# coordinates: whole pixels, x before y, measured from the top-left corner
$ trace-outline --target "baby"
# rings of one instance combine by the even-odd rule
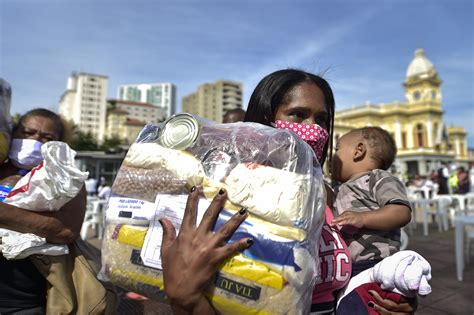
[[[339,215],[332,221],[332,225],[341,225],[341,232],[349,248],[352,258],[353,276],[366,269],[372,267],[384,258],[400,250],[400,228],[406,225],[411,219],[411,210],[405,188],[401,181],[386,171],[394,161],[397,152],[396,145],[389,133],[379,127],[366,127],[353,130],[344,135],[337,141],[332,166],[332,178],[342,184],[336,190],[335,209]]]

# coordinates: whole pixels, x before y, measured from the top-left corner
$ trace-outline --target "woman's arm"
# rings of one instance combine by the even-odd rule
[[[86,208],[86,194],[84,186],[77,196],[64,205],[59,211],[51,212],[37,212],[25,210],[5,203],[0,203],[0,227],[5,228],[24,233],[32,233],[45,238],[52,243],[64,244],[71,243],[79,237]]]
[[[388,299],[383,299],[377,292],[373,290],[369,290],[369,294],[373,296],[376,302],[376,303],[369,302],[368,306],[372,308],[380,314],[384,315],[395,314],[414,314],[418,306],[418,302],[416,296],[413,298],[408,298],[402,297],[399,303],[397,303]]]
[[[163,227],[163,238],[161,250],[165,291],[173,310],[177,314],[216,314],[214,310],[204,294],[205,289],[212,281],[220,265],[229,257],[237,252],[249,247],[253,243],[249,237],[230,244],[224,243],[247,217],[248,213],[244,208],[238,212],[214,234],[211,229],[227,198],[227,194],[224,190],[220,190],[207,209],[199,226],[196,227],[197,208],[199,196],[197,189],[193,187],[189,195],[181,228],[178,237],[171,222],[164,217],[160,221]]]

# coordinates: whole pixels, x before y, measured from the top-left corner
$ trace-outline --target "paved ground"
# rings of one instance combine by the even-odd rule
[[[433,278],[430,283],[433,289],[432,293],[425,298],[419,298],[419,308],[417,314],[435,315],[440,314],[474,314],[474,252],[471,248],[471,258],[470,263],[466,263],[463,282],[458,281],[456,275],[456,268],[454,244],[454,229],[447,232],[439,232],[435,226],[431,226],[428,237],[423,236],[420,224],[410,238],[410,242],[408,248],[416,251],[425,257],[430,263],[432,267],[432,274]]]
[[[431,263],[433,279],[430,283],[434,291],[425,298],[419,298],[419,306],[417,314],[435,315],[442,314],[474,314],[474,244],[472,244],[473,249],[471,251],[472,255],[470,263],[466,264],[463,282],[459,282],[456,277],[456,271],[454,245],[454,232],[452,229],[447,232],[438,232],[435,225],[430,226],[429,236],[426,237],[422,235],[422,228],[419,223],[417,228],[410,237],[408,248],[416,251],[422,255]],[[161,314],[170,314],[170,310],[168,306],[163,304],[151,301],[140,302],[128,299],[125,295],[126,291],[119,290],[121,301],[118,310],[118,314],[144,314],[148,315]],[[89,241],[96,247],[100,247],[100,243],[96,238]]]

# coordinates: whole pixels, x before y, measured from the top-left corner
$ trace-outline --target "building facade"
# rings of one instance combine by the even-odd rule
[[[108,138],[117,137],[121,139],[125,145],[133,143],[141,130],[147,123],[158,123],[164,121],[167,116],[166,110],[158,106],[146,103],[110,99],[107,102],[107,124],[106,135]]]
[[[225,80],[220,80],[213,83],[206,83],[199,86],[197,91],[189,95],[183,97],[182,102],[182,111],[197,115],[218,122],[222,122],[223,117],[229,109],[242,108],[242,84],[238,82]]]
[[[176,86],[171,83],[153,83],[149,84],[141,84],[121,85],[118,89],[118,98],[122,100],[127,100],[129,101],[146,103],[155,105],[165,109],[167,117],[172,116],[176,111]]]
[[[78,151],[75,157],[75,163],[76,167],[83,171],[89,172],[89,177],[98,179],[101,177],[105,177],[108,183],[112,183],[115,179],[126,154],[126,150],[119,152],[115,153],[111,153],[100,151]]]
[[[414,58],[409,64],[404,85],[406,101],[386,104],[367,104],[342,110],[336,112],[334,129],[335,141],[345,133],[355,128],[367,126],[378,126],[388,131],[396,141],[398,152],[393,168],[397,173],[413,175],[417,174],[426,175],[438,168],[441,162],[454,163],[458,166],[467,166],[469,158],[466,138],[467,134],[463,127],[448,127],[444,124],[443,117],[441,86],[442,82],[435,67],[427,57],[422,49],[417,49]]]
[[[80,72],[82,73],[72,73],[67,82],[67,89],[61,97],[59,104],[59,112],[65,119],[73,122],[81,131],[86,133],[90,132],[93,135],[101,142],[105,136],[106,120],[106,100],[108,85],[108,77],[102,75]]]

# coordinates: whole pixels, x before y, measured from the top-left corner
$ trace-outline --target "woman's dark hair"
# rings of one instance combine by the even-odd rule
[[[279,106],[283,104],[285,98],[292,88],[301,83],[308,82],[313,83],[321,89],[324,95],[326,108],[328,113],[328,117],[326,123],[330,137],[326,144],[320,164],[323,165],[329,150],[329,152],[332,152],[333,141],[332,137],[333,133],[334,117],[335,103],[332,90],[328,82],[321,77],[301,70],[293,69],[286,69],[273,72],[262,79],[257,85],[250,98],[244,121],[249,122],[255,122],[270,126],[275,120],[275,115]]]
[[[30,117],[41,117],[49,119],[54,122],[58,136],[58,141],[64,141],[65,133],[65,126],[63,121],[59,115],[47,109],[43,108],[37,108],[32,110],[31,110],[21,116],[18,122],[13,129],[13,134],[17,130],[24,120]]]

